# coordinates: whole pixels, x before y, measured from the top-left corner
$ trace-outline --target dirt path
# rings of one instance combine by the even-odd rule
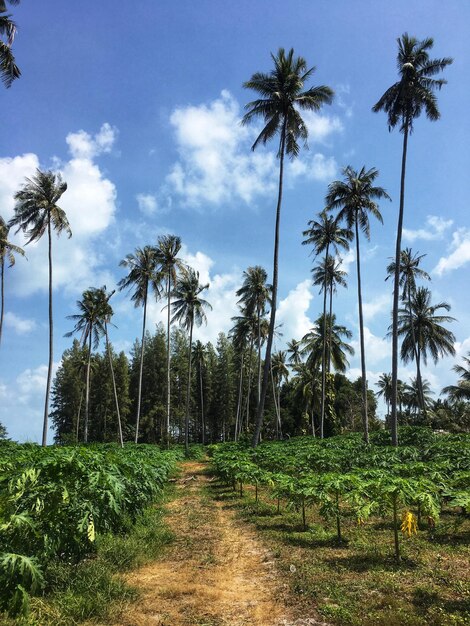
[[[186,461],[183,465],[183,474],[177,483],[178,495],[169,506],[169,513],[166,519],[176,538],[161,560],[133,572],[126,579],[141,591],[141,599],[119,619],[119,626],[296,626],[318,625],[322,623],[311,617],[294,618],[281,599],[285,593],[285,587],[277,574],[269,551],[263,547],[253,531],[247,526],[235,519],[234,513],[223,502],[208,494],[209,479],[205,473],[206,464]]]

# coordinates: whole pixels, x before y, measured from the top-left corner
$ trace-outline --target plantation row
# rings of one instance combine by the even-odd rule
[[[280,507],[281,500],[302,513],[303,526],[306,530],[306,507],[316,505],[325,521],[335,521],[338,542],[342,542],[342,520],[353,517],[362,525],[369,517],[376,516],[393,519],[396,559],[400,558],[398,531],[400,513],[402,518],[401,531],[410,536],[418,531],[425,517],[428,529],[433,529],[443,508],[458,508],[463,515],[470,509],[470,435],[436,435],[430,430],[404,427],[401,432],[402,448],[387,446],[387,433],[373,433],[370,445],[365,444],[357,434],[335,437],[323,441],[307,438],[294,439],[283,442],[267,442],[254,449],[246,449],[236,444],[219,444],[211,447],[212,460],[216,472],[235,489],[238,483],[242,495],[244,484],[254,485],[257,500],[259,485],[267,486]]]
[[[182,454],[179,449],[163,452],[154,446],[146,445],[121,449],[111,444],[85,447],[42,448],[31,444],[20,445],[0,441],[0,609],[14,614],[27,612],[29,592],[35,593],[45,587],[44,565],[57,558],[73,564],[94,551],[97,535],[122,532],[130,528],[138,516],[159,494]]]

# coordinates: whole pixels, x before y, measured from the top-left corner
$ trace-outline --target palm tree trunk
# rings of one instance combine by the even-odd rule
[[[258,370],[257,393],[257,409],[260,401],[261,391],[261,335],[260,316],[260,312],[259,305],[257,305],[257,339],[258,361]]]
[[[235,427],[234,438],[236,442],[238,438],[238,433],[239,425],[241,420],[242,412],[242,405],[243,383],[243,376],[244,354],[244,350],[242,346],[241,355],[241,361],[239,381],[238,399],[237,406],[236,418]]]
[[[249,424],[249,415],[250,403],[252,370],[253,346],[253,336],[250,341],[249,363],[248,376],[247,400],[246,403],[246,427],[248,432]]]
[[[76,443],[80,442],[79,441],[79,428],[81,409],[83,397],[83,386],[80,393],[79,407],[78,408],[76,423]]]
[[[401,173],[400,194],[400,202],[396,241],[395,260],[394,288],[393,297],[392,324],[392,378],[391,401],[391,431],[392,445],[398,446],[397,393],[398,367],[398,319],[399,297],[400,264],[401,250],[401,244],[403,224],[404,208],[405,181],[407,149],[409,126],[409,120],[407,119],[404,125],[404,134]]]
[[[277,399],[276,390],[273,372],[272,367],[271,368],[271,379],[272,385],[273,397],[275,408],[276,419],[275,428],[275,435],[277,440],[279,437],[279,430],[278,432],[280,418],[279,420],[279,408],[277,403]]]
[[[324,288],[323,301],[323,331],[322,362],[322,371],[321,394],[321,408],[320,431],[320,438],[324,439],[324,425],[325,409],[326,387],[326,337],[327,329],[326,331],[327,301],[327,264],[329,245],[327,243],[325,258],[325,272],[323,288]]]
[[[1,284],[1,294],[0,315],[0,345],[1,343],[2,333],[4,313],[4,265],[5,261],[2,255],[0,262],[0,270],[1,278],[0,276]]]
[[[205,445],[205,431],[204,410],[204,406],[203,383],[202,368],[202,364],[200,361],[199,368],[200,389],[201,403],[201,425],[202,445]]]
[[[359,316],[360,337],[361,359],[362,385],[362,399],[364,439],[366,443],[369,443],[368,422],[367,389],[366,367],[365,358],[364,326],[363,321],[362,293],[361,284],[360,257],[359,234],[357,216],[356,214],[355,226],[356,244],[357,266],[358,294]]]
[[[89,413],[90,379],[91,357],[92,329],[92,328],[89,329],[88,350],[88,357],[86,375],[85,405],[84,433],[84,443],[88,443],[88,423]]]
[[[140,369],[139,373],[138,396],[137,405],[136,424],[135,443],[138,444],[140,418],[141,402],[142,381],[143,373],[144,353],[145,335],[146,319],[147,305],[148,285],[148,281],[145,287],[144,305],[143,320],[143,325],[141,347]]]
[[[282,201],[283,181],[284,160],[287,118],[284,117],[281,134],[279,156],[280,154],[279,182],[277,206],[276,210],[274,252],[273,265],[272,304],[271,308],[269,329],[265,356],[261,394],[257,412],[255,429],[252,441],[253,448],[257,446],[259,442],[263,418],[265,400],[268,382],[271,359],[271,352],[274,334],[277,302],[278,278],[279,235],[280,223],[280,214]]]
[[[110,348],[106,320],[104,325],[105,331],[106,350],[108,355],[109,361],[113,387],[116,409],[118,424],[118,432],[120,444],[121,448],[123,448],[123,439],[121,419],[115,378],[113,364],[112,356]]]
[[[170,300],[171,276],[169,271],[167,281],[167,349],[167,404],[166,427],[166,431],[167,447],[169,447],[170,439],[170,393],[171,389],[170,387],[171,383],[170,368],[170,324],[171,326],[170,317]]]
[[[329,319],[330,321],[328,329],[327,357],[327,374],[330,374],[331,366],[331,347],[332,325],[332,308],[333,288],[333,284],[330,284],[329,289]]]
[[[46,388],[45,403],[43,424],[42,443],[42,447],[47,445],[48,416],[49,398],[52,374],[53,360],[53,321],[52,298],[52,249],[51,232],[50,215],[49,213],[47,226],[48,234],[48,251],[49,273],[49,357],[47,379]]]
[[[192,356],[191,352],[192,346],[193,322],[193,319],[191,319],[190,332],[189,344],[188,365],[188,376],[186,398],[186,406],[185,429],[185,453],[187,457],[189,454],[189,413],[190,397],[191,375]]]

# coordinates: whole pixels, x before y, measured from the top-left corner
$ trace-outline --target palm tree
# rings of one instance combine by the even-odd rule
[[[410,412],[416,416],[418,412],[422,409],[422,401],[425,407],[430,405],[432,401],[432,397],[433,393],[430,387],[430,383],[425,379],[418,380],[417,376],[416,378],[411,378],[409,384],[404,384],[404,391],[403,389],[404,400]]]
[[[11,19],[11,15],[3,15],[7,10],[5,0],[0,1],[0,35],[6,40],[0,39],[0,76],[5,86],[9,88],[14,80],[20,77],[21,73],[15,61],[11,48],[13,44],[17,29],[15,24]],[[10,4],[17,5],[20,0],[10,0]]]
[[[313,252],[315,252],[315,257],[325,252],[324,264],[317,274],[315,269],[313,270],[314,276],[314,284],[323,284],[323,313],[324,319],[323,330],[327,330],[326,318],[327,310],[327,297],[328,287],[327,283],[328,271],[332,272],[328,265],[328,258],[334,259],[330,254],[330,247],[337,254],[340,248],[345,250],[349,250],[349,243],[352,239],[352,235],[351,230],[342,228],[336,219],[331,216],[330,217],[324,209],[319,215],[319,220],[311,220],[308,222],[309,228],[302,233],[305,238],[302,242],[303,245],[313,245]],[[323,339],[322,375],[321,410],[320,433],[320,437],[323,438],[324,415],[325,409],[326,379],[326,369],[327,339],[325,335]],[[332,291],[330,291],[330,317],[332,313]]]
[[[434,43],[432,37],[420,41],[406,33],[397,39],[398,47],[397,63],[400,77],[382,96],[372,109],[375,113],[382,110],[387,114],[388,124],[390,131],[398,125],[403,138],[400,190],[400,201],[396,240],[392,324],[392,386],[391,409],[392,445],[398,445],[397,424],[397,387],[398,365],[398,324],[400,265],[401,245],[404,211],[405,180],[408,137],[413,129],[413,122],[424,111],[429,120],[434,121],[439,120],[440,116],[435,93],[447,82],[443,79],[435,79],[434,77],[452,63],[452,58],[430,59],[428,51],[432,48]]]
[[[435,305],[431,305],[431,293],[429,289],[421,287],[416,290],[411,299],[411,312],[406,308],[398,309],[398,336],[403,338],[401,349],[401,358],[406,363],[414,359],[416,363],[420,397],[424,398],[424,387],[420,383],[421,379],[421,358],[425,364],[429,354],[435,364],[440,357],[455,354],[454,344],[455,340],[455,335],[441,324],[456,321],[452,316],[436,314],[441,308],[448,312],[451,308],[448,303],[442,302]]]
[[[260,266],[249,267],[244,273],[244,280],[241,288],[237,290],[236,294],[240,299],[237,304],[242,305],[247,315],[256,315],[257,331],[258,371],[257,403],[259,404],[261,392],[261,319],[265,312],[266,304],[270,303],[271,299],[272,286],[267,283],[267,274],[265,269]]]
[[[302,352],[307,358],[306,363],[313,369],[317,369],[322,361],[323,349],[323,337],[331,332],[331,344],[330,348],[331,360],[334,369],[339,372],[345,372],[349,364],[347,355],[354,355],[354,349],[344,339],[351,339],[352,333],[344,326],[336,324],[336,317],[334,314],[330,317],[328,314],[326,320],[327,330],[323,326],[325,321],[322,315],[318,317],[310,331],[303,337],[301,342],[303,346]]]
[[[289,342],[287,342],[287,347],[288,361],[290,365],[294,367],[300,364],[302,360],[301,353],[301,342],[297,340],[293,339]]]
[[[15,263],[15,254],[25,255],[24,250],[9,241],[8,238],[9,228],[1,216],[0,217],[0,278],[1,284],[0,289],[1,293],[0,314],[0,343],[1,343],[3,323],[4,313],[4,277],[5,259],[7,258],[9,262],[9,267],[12,267]]]
[[[456,385],[446,386],[442,391],[442,393],[448,394],[451,400],[470,400],[470,351],[467,357],[463,357],[464,365],[455,364],[452,369],[461,377]]]
[[[305,404],[305,411],[310,420],[312,435],[315,438],[315,422],[314,415],[317,404],[317,399],[320,393],[321,384],[317,369],[313,369],[305,363],[301,362],[295,368],[296,375],[293,381],[296,392],[301,394],[302,399]]]
[[[411,248],[407,248],[401,251],[400,257],[399,280],[399,285],[402,289],[401,300],[407,303],[410,319],[411,331],[413,338],[413,343],[416,349],[416,342],[414,336],[414,330],[412,318],[411,305],[412,295],[416,290],[416,278],[430,280],[429,274],[418,266],[425,255],[413,254]],[[393,260],[387,267],[387,276],[385,280],[392,276],[395,277],[395,261]],[[421,410],[425,413],[426,409],[425,407],[424,398],[421,398]],[[415,354],[415,360],[417,363],[417,354]],[[421,389],[421,385],[418,383],[418,389]],[[419,373],[418,380],[421,378]]]
[[[145,344],[145,335],[147,306],[149,291],[152,288],[157,298],[160,296],[160,277],[157,273],[156,266],[156,252],[154,247],[146,246],[143,248],[136,248],[135,253],[128,254],[125,259],[120,262],[120,266],[129,268],[129,274],[118,282],[118,286],[120,290],[135,287],[131,299],[134,303],[135,307],[143,306],[143,318],[140,363],[138,393],[136,415],[136,422],[135,443],[138,443],[141,403],[142,380]]]
[[[331,104],[334,93],[328,86],[312,87],[304,91],[305,85],[314,72],[314,67],[307,69],[307,61],[301,57],[295,57],[293,48],[287,53],[281,47],[276,55],[271,55],[274,67],[269,74],[258,72],[252,75],[251,79],[244,83],[244,87],[255,91],[262,97],[247,104],[245,108],[247,111],[241,122],[246,125],[261,118],[265,125],[251,148],[255,150],[259,144],[265,144],[274,137],[279,136],[279,145],[277,153],[280,162],[278,193],[276,212],[274,246],[272,303],[260,401],[258,405],[256,424],[253,439],[253,446],[258,445],[263,418],[264,405],[269,375],[271,350],[274,336],[278,282],[278,262],[280,213],[282,200],[284,161],[285,154],[294,159],[300,153],[299,139],[306,143],[308,136],[308,130],[298,110],[319,111],[324,104]]]
[[[276,424],[276,438],[282,438],[282,431],[281,414],[280,399],[282,382],[288,379],[289,373],[286,363],[286,352],[281,350],[272,355],[271,371],[273,387],[273,394],[277,417]]]
[[[251,339],[250,352],[250,368],[251,366],[251,354],[253,342],[253,318],[244,314],[243,308],[240,316],[232,317],[234,325],[229,332],[236,353],[240,354],[240,370],[238,384],[238,396],[234,435],[234,440],[237,441],[242,430],[243,422],[243,380],[245,353],[246,344],[249,338]]]
[[[121,448],[124,448],[121,417],[120,410],[113,364],[113,359],[109,339],[108,328],[108,324],[111,324],[111,319],[113,314],[113,310],[109,304],[109,300],[115,292],[115,290],[108,294],[106,291],[106,285],[101,288],[103,300],[106,302],[103,305],[103,316],[106,350],[108,357],[115,401],[118,426],[118,434]]]
[[[181,247],[181,238],[173,235],[165,235],[158,238],[156,250],[156,261],[159,267],[159,271],[166,282],[167,308],[167,402],[166,431],[167,445],[169,445],[170,429],[170,416],[171,382],[170,377],[171,359],[170,330],[171,322],[170,318],[171,310],[170,312],[171,295],[173,286],[176,282],[178,274],[182,271],[185,266],[184,262],[178,257]]]
[[[391,382],[392,378],[390,373],[382,373],[380,376],[376,385],[379,389],[379,391],[375,393],[377,397],[383,397],[386,404],[387,410],[386,423],[388,423],[389,415],[389,410],[391,395]]]
[[[197,326],[207,322],[205,310],[211,310],[212,306],[205,300],[200,297],[200,294],[209,287],[209,284],[201,285],[199,282],[199,273],[191,268],[186,268],[177,279],[172,295],[174,299],[171,305],[173,314],[171,322],[177,321],[189,334],[188,365],[188,375],[186,399],[185,442],[185,453],[189,454],[189,422],[190,400],[191,372],[192,358],[192,340],[194,324]]]
[[[74,329],[64,335],[68,337],[80,331],[82,346],[87,346],[88,358],[87,362],[86,377],[85,406],[84,429],[84,443],[88,442],[89,405],[90,391],[90,373],[92,350],[98,347],[100,338],[106,335],[105,323],[109,320],[113,313],[112,309],[109,305],[105,287],[101,288],[91,288],[83,292],[82,299],[76,302],[79,314],[67,316],[67,318],[76,321]]]
[[[67,184],[62,179],[60,175],[50,171],[44,172],[38,169],[32,179],[27,178],[23,188],[15,194],[15,213],[13,218],[9,221],[8,226],[17,226],[16,233],[21,229],[27,238],[26,244],[37,241],[47,232],[48,238],[49,284],[49,355],[43,424],[42,445],[47,446],[47,430],[49,406],[49,399],[53,361],[53,319],[52,296],[52,229],[56,231],[58,235],[64,230],[70,239],[72,232],[64,210],[57,205],[58,201],[67,188]]]
[[[326,197],[327,210],[339,210],[337,217],[338,222],[345,221],[349,230],[354,227],[356,243],[356,256],[358,291],[359,319],[361,355],[363,416],[364,439],[368,443],[369,439],[368,428],[367,399],[367,386],[362,301],[360,261],[359,227],[369,241],[370,239],[370,232],[369,213],[383,224],[383,220],[378,205],[374,200],[390,198],[384,188],[372,185],[378,175],[378,170],[374,168],[366,170],[364,165],[358,173],[350,165],[343,169],[344,180],[338,180],[331,183],[328,188],[328,193]]]
[[[205,445],[205,427],[204,404],[203,379],[203,371],[205,366],[206,354],[206,349],[202,342],[198,340],[195,343],[192,350],[192,356],[199,374],[199,385],[201,416],[201,441],[202,445]]]

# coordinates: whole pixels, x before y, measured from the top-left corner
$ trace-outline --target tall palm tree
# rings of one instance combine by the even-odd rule
[[[402,290],[401,297],[402,301],[406,303],[409,311],[411,331],[415,348],[417,349],[414,333],[411,304],[412,300],[412,295],[416,290],[416,282],[417,278],[430,280],[429,274],[418,266],[425,255],[413,254],[411,248],[406,248],[400,252],[399,285]],[[395,261],[393,260],[387,267],[387,275],[386,280],[390,277],[395,276]],[[421,409],[425,414],[426,408],[424,398],[420,398]],[[420,378],[420,372],[418,375],[418,391],[421,387],[419,382]],[[415,354],[415,360],[417,363],[417,354]]]
[[[452,316],[438,314],[439,310],[449,311],[451,307],[447,302],[441,302],[435,305],[431,304],[431,293],[429,289],[420,286],[413,295],[411,303],[411,315],[407,308],[398,309],[398,336],[403,338],[401,349],[401,358],[406,363],[414,359],[416,364],[420,397],[424,397],[421,373],[421,359],[426,366],[428,354],[436,364],[440,357],[455,354],[455,335],[441,324],[456,321]]]
[[[0,1],[0,76],[5,86],[9,88],[15,79],[19,78],[21,74],[20,70],[16,64],[14,56],[11,50],[17,30],[15,23],[11,19],[11,15],[4,15],[7,10],[5,0]],[[10,0],[10,4],[17,5],[20,0]]]
[[[252,332],[253,326],[253,318],[244,314],[244,309],[241,309],[241,315],[232,317],[234,325],[229,332],[236,354],[240,354],[240,370],[238,382],[238,394],[236,415],[234,435],[234,441],[238,439],[242,429],[243,415],[243,387],[245,352],[248,339],[251,338],[250,355],[251,360],[251,354],[253,334]]]
[[[288,364],[294,367],[300,364],[302,360],[301,353],[301,342],[297,340],[293,339],[287,343],[287,350],[286,350],[288,357]]]
[[[205,425],[204,402],[203,377],[203,371],[205,367],[206,357],[206,349],[203,343],[199,340],[195,342],[192,351],[192,358],[194,361],[199,374],[199,389],[201,405],[201,441],[202,445],[205,445],[205,432],[206,428]]]
[[[171,305],[173,316],[171,322],[177,321],[189,334],[188,365],[188,374],[186,400],[185,433],[185,453],[189,454],[189,423],[190,401],[191,372],[192,358],[192,342],[194,323],[197,326],[207,322],[205,310],[211,310],[212,306],[205,300],[200,297],[200,294],[209,287],[209,284],[201,285],[199,282],[199,273],[191,268],[186,268],[177,279],[173,292],[173,301]]]
[[[78,332],[81,333],[81,342],[83,347],[87,346],[87,358],[85,404],[84,429],[84,443],[88,442],[89,409],[90,387],[90,372],[92,353],[92,349],[96,349],[99,344],[100,338],[106,335],[105,320],[109,320],[113,313],[112,309],[109,304],[105,288],[91,288],[83,292],[82,299],[76,302],[79,313],[66,317],[76,322],[73,330],[65,334],[67,338]]]
[[[3,323],[4,313],[4,279],[5,259],[8,259],[9,265],[11,268],[15,263],[15,254],[25,255],[24,250],[9,241],[8,238],[9,229],[6,223],[0,215],[0,279],[1,283],[0,288],[1,293],[0,314],[0,343],[1,343]]]
[[[293,381],[295,391],[300,394],[305,407],[305,411],[310,420],[312,435],[314,437],[316,436],[315,429],[315,422],[314,415],[317,408],[317,399],[320,394],[321,384],[318,369],[313,369],[305,363],[301,362],[295,368],[296,374]]]
[[[410,411],[415,417],[422,408],[422,401],[425,407],[430,405],[432,401],[432,397],[433,393],[431,389],[429,381],[422,379],[419,382],[416,376],[415,378],[411,378],[409,383],[404,385],[403,394],[405,403]]]
[[[429,120],[435,121],[440,118],[435,92],[445,84],[446,80],[433,78],[453,62],[452,58],[429,59],[429,51],[435,43],[431,37],[420,41],[406,33],[397,39],[398,47],[397,63],[400,76],[398,81],[388,88],[372,109],[375,112],[384,111],[387,115],[389,131],[398,126],[403,135],[403,140],[400,187],[400,200],[395,251],[395,266],[392,319],[392,386],[391,409],[392,445],[398,445],[397,422],[397,387],[398,365],[398,324],[400,265],[401,244],[404,214],[405,181],[408,137],[412,131],[414,121],[424,111]]]
[[[143,367],[145,346],[145,336],[147,307],[149,291],[153,290],[157,299],[160,295],[160,277],[157,272],[157,268],[155,248],[151,246],[146,246],[143,248],[136,248],[135,253],[128,254],[120,263],[121,267],[129,268],[129,272],[127,276],[123,278],[117,283],[120,290],[134,288],[131,299],[134,303],[135,307],[143,306],[143,317],[140,362],[137,405],[136,414],[136,422],[135,443],[138,443],[140,418]]]
[[[336,317],[334,314],[330,317],[328,314],[326,320],[327,327],[326,332],[323,326],[325,321],[322,315],[318,317],[310,331],[302,338],[302,354],[307,357],[306,363],[313,369],[318,369],[322,361],[323,347],[323,337],[331,331],[331,362],[335,370],[339,372],[345,372],[349,364],[347,355],[354,355],[354,349],[345,340],[351,339],[352,333],[344,326],[336,324]]]
[[[448,394],[451,400],[470,400],[470,351],[467,357],[463,357],[464,365],[455,364],[452,369],[461,377],[456,385],[446,386],[442,391],[442,393]]]
[[[111,322],[113,311],[109,304],[109,300],[115,292],[114,290],[108,294],[106,290],[106,286],[101,287],[102,297],[105,302],[103,304],[103,316],[106,350],[108,357],[115,401],[118,426],[118,435],[121,448],[124,447],[122,427],[121,417],[114,370],[112,353],[109,339],[108,326]]]
[[[376,385],[379,389],[379,391],[375,393],[377,397],[383,397],[384,401],[385,401],[387,410],[386,423],[388,423],[389,417],[389,411],[391,395],[391,382],[392,378],[390,373],[382,373],[380,376]]]
[[[280,399],[282,383],[283,381],[288,379],[289,373],[286,362],[286,351],[280,350],[272,355],[271,372],[273,383],[273,394],[277,417],[276,426],[276,438],[282,438],[282,431],[281,414]]]
[[[47,446],[47,430],[49,406],[49,399],[53,361],[53,318],[52,295],[52,228],[59,234],[64,230],[71,238],[72,232],[65,212],[57,203],[67,188],[67,183],[63,181],[60,175],[50,171],[44,172],[38,169],[31,179],[27,178],[23,188],[15,194],[15,214],[7,225],[17,227],[16,233],[21,229],[27,238],[26,245],[39,240],[47,230],[48,242],[49,282],[49,355],[42,437],[42,445]]]
[[[306,143],[308,136],[308,130],[298,110],[320,110],[323,105],[331,103],[334,95],[333,90],[326,86],[312,87],[304,91],[306,84],[314,72],[314,67],[308,69],[306,60],[301,57],[294,57],[294,50],[290,49],[288,53],[281,47],[276,55],[271,55],[275,67],[268,74],[260,72],[253,74],[250,80],[244,83],[244,87],[255,91],[262,97],[247,104],[245,108],[247,111],[241,123],[246,124],[262,119],[265,125],[253,145],[253,151],[259,144],[264,144],[279,135],[279,145],[277,153],[279,160],[279,179],[275,226],[273,270],[273,289],[269,331],[267,343],[260,400],[258,406],[256,423],[253,439],[253,446],[258,445],[263,418],[264,405],[269,376],[271,351],[274,336],[278,282],[279,229],[283,187],[284,159],[286,155],[295,158],[300,152],[299,140]]]
[[[335,254],[339,253],[339,249],[349,250],[349,243],[352,239],[352,233],[350,229],[341,227],[338,221],[323,210],[319,215],[319,220],[310,220],[308,223],[309,228],[302,233],[305,238],[302,242],[303,245],[313,245],[313,250],[315,257],[324,252],[325,253],[323,269],[323,273],[321,277],[322,270],[316,275],[314,269],[314,284],[323,284],[323,313],[324,319],[323,330],[327,330],[326,318],[327,310],[327,298],[328,288],[327,284],[328,270],[331,274],[331,268],[328,264],[328,258],[334,259],[330,254],[330,247]],[[326,377],[326,371],[327,339],[326,335],[323,339],[322,374],[321,408],[320,429],[320,437],[323,438],[324,415],[325,411]],[[332,290],[330,293],[330,316],[332,313]]]
[[[241,288],[237,290],[236,294],[240,299],[237,304],[242,305],[247,315],[256,315],[257,331],[258,371],[257,403],[259,404],[261,392],[261,318],[265,313],[266,305],[270,304],[271,298],[272,286],[267,283],[267,273],[265,269],[260,266],[249,267],[244,273],[244,280]]]
[[[355,171],[350,165],[343,169],[344,180],[336,180],[329,185],[326,200],[327,210],[338,210],[337,218],[339,222],[344,221],[349,229],[354,228],[356,243],[356,257],[358,292],[359,318],[361,357],[362,385],[363,415],[364,438],[367,443],[369,441],[367,404],[367,385],[364,338],[361,278],[360,259],[359,228],[363,232],[367,239],[370,240],[370,231],[369,214],[384,223],[376,200],[385,199],[391,199],[382,187],[374,186],[374,182],[378,175],[378,170],[374,168],[367,170],[364,165],[360,171]]]
[[[182,245],[180,237],[173,235],[164,235],[158,238],[155,252],[156,256],[156,261],[159,267],[159,271],[166,282],[167,308],[167,384],[166,431],[167,445],[169,445],[170,425],[171,377],[170,378],[171,358],[170,334],[171,318],[170,320],[171,313],[170,308],[172,288],[176,282],[178,274],[182,271],[185,266],[184,262],[178,257]]]

